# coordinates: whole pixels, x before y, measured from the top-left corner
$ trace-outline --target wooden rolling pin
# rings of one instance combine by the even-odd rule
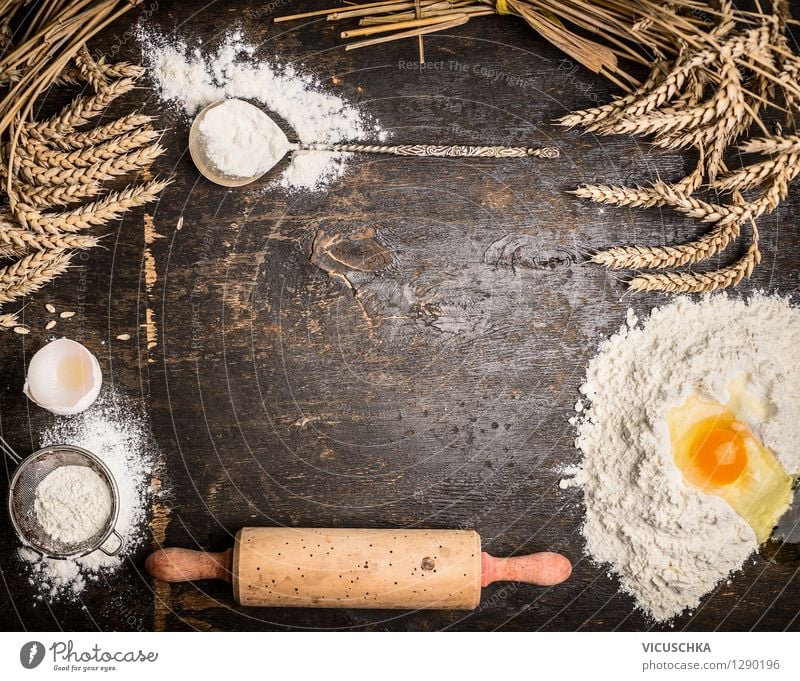
[[[481,552],[481,538],[475,531],[456,530],[300,529],[302,528],[244,528],[237,533],[234,548],[220,553],[211,553],[175,548],[160,549],[148,557],[145,566],[151,576],[166,583],[218,578],[232,583],[234,597],[241,605],[277,607],[317,607],[472,610],[479,605],[482,587],[498,581],[514,581],[546,586],[556,585],[571,575],[571,564],[563,555],[547,552],[503,559]]]

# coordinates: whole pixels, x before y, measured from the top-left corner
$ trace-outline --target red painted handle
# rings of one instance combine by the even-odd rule
[[[171,583],[209,579],[215,579],[231,582],[232,578],[232,548],[217,554],[178,548],[164,548],[153,553],[145,560],[145,568],[150,575],[158,580]]]
[[[543,552],[508,558],[496,558],[484,552],[482,556],[482,573],[481,586],[485,587],[495,582],[504,581],[522,582],[542,586],[550,586],[558,584],[568,579],[572,571],[571,562],[561,554],[549,552]]]

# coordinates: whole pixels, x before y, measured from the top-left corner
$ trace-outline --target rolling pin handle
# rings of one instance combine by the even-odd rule
[[[161,581],[171,583],[209,579],[215,579],[232,582],[232,560],[233,548],[217,553],[213,553],[177,548],[164,548],[153,553],[145,560],[145,568],[152,577]]]
[[[561,554],[549,552],[543,552],[508,558],[496,558],[484,552],[482,556],[482,573],[481,586],[485,587],[495,582],[504,581],[520,582],[542,586],[552,586],[563,582],[571,575],[572,566],[569,560]]]

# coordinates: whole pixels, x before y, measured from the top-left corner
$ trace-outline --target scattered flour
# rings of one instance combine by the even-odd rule
[[[93,470],[87,466],[70,465],[57,468],[47,475],[36,488],[34,506],[36,517],[43,530],[54,540],[63,544],[75,545],[90,539],[106,528],[112,512],[112,498],[106,482]]]
[[[800,343],[800,311],[781,298],[755,294],[748,301],[721,295],[703,297],[696,302],[684,298],[654,311],[638,329],[630,313],[619,332],[605,341],[589,365],[581,392],[588,405],[576,420],[576,446],[584,453],[580,466],[567,469],[560,488],[582,487],[587,518],[583,527],[587,554],[600,563],[609,563],[621,584],[655,620],[667,620],[699,604],[701,598],[743,565],[758,548],[753,529],[722,500],[686,486],[672,460],[665,418],[666,412],[697,390],[725,403],[728,381],[746,371],[761,386],[773,409],[769,420],[748,423],[757,437],[772,450],[790,475],[800,472]]]
[[[220,99],[237,98],[261,103],[271,115],[276,114],[290,126],[297,138],[292,140],[310,144],[355,141],[384,141],[387,135],[354,106],[342,98],[326,91],[321,82],[312,75],[302,73],[293,66],[256,58],[256,45],[247,42],[240,31],[229,32],[215,51],[205,51],[181,41],[150,33],[143,25],[139,33],[144,58],[161,99],[177,103],[187,116],[193,116],[202,108]],[[298,152],[293,155],[288,168],[277,182],[286,189],[320,190],[344,173],[348,155],[325,152]]]
[[[125,540],[124,548],[118,556],[110,557],[98,550],[80,558],[61,560],[44,558],[30,548],[19,548],[18,555],[31,571],[31,583],[39,590],[39,598],[48,601],[77,598],[90,581],[95,581],[119,569],[126,557],[140,545],[145,537],[145,525],[148,502],[151,496],[150,478],[154,467],[156,452],[150,438],[147,423],[139,416],[130,411],[113,392],[106,392],[90,409],[77,416],[59,418],[39,435],[40,445],[69,444],[85,448],[101,458],[116,479],[119,490],[119,513],[115,528]]]

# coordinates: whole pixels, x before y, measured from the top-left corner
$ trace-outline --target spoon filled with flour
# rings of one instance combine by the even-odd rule
[[[556,158],[561,154],[556,147],[526,147],[412,144],[398,145],[381,145],[350,143],[292,143],[278,125],[261,109],[241,99],[227,99],[215,102],[202,110],[194,120],[189,135],[189,148],[191,157],[202,174],[213,183],[228,187],[239,187],[256,181],[274,167],[290,152],[301,151],[378,154],[411,157],[431,157]]]

